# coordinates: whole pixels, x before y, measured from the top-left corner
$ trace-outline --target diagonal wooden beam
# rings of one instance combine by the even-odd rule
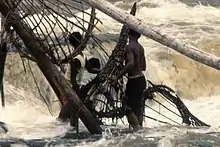
[[[192,59],[206,65],[214,68],[220,70],[220,58],[212,54],[203,51],[196,48],[191,45],[182,42],[174,38],[164,35],[157,31],[156,31],[149,27],[149,25],[144,21],[135,17],[116,7],[110,3],[105,0],[82,0],[88,3],[92,6],[106,14],[113,18],[121,23],[126,24],[131,28],[151,39],[160,43]]]

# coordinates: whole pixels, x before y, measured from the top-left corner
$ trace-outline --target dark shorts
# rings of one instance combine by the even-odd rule
[[[128,79],[128,82],[127,82],[125,94],[127,98],[126,102],[127,102],[128,107],[130,107],[133,112],[137,114],[137,113],[141,113],[140,111],[143,109],[144,105],[144,99],[143,101],[142,94],[143,92],[146,88],[146,81],[144,76],[143,76],[136,78],[132,79]]]

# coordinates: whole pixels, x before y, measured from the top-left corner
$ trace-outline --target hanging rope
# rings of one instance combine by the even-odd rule
[[[38,85],[37,81],[32,70],[29,60],[26,62],[28,62],[27,65],[28,63],[28,68],[29,68],[31,75],[37,88],[38,92],[39,93],[41,98],[42,98],[42,100],[46,105],[51,116],[53,116],[53,114],[47,101],[43,95],[41,91],[39,86]]]

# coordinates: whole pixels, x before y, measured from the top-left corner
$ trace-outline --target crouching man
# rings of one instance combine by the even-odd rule
[[[86,93],[83,93],[83,85],[78,84],[81,82],[81,76],[83,75],[79,74],[84,70],[87,70],[89,73],[96,74],[100,72],[100,62],[98,58],[92,58],[88,60],[87,61],[87,57],[82,53],[80,53],[70,61],[69,61],[67,65],[67,69],[65,74],[65,78],[70,82],[74,91],[75,91],[82,101],[85,99]],[[65,99],[63,99],[63,103],[64,105],[62,107],[58,117],[58,120],[65,121],[70,120],[71,127],[72,126],[77,126],[78,122],[78,118],[74,112],[72,104],[70,103]],[[72,46],[76,49],[81,43],[83,38],[79,32],[73,32],[73,33],[69,35],[69,41]]]

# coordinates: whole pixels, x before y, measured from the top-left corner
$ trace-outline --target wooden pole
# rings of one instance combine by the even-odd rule
[[[0,47],[0,84],[1,98],[2,107],[5,107],[5,102],[4,93],[3,82],[4,72],[5,62],[7,54],[6,44],[5,42],[1,42]]]
[[[0,13],[0,18],[1,20],[0,25],[1,29],[0,30],[0,87],[1,97],[1,101],[2,107],[5,107],[5,102],[4,91],[4,87],[3,80],[4,74],[5,62],[7,54],[7,45],[5,41],[7,37],[7,35],[6,31],[4,35],[3,25],[4,27],[3,18],[3,17]]]
[[[46,78],[51,85],[54,85],[61,95],[65,97],[70,102],[73,104],[73,108],[75,112],[75,114],[77,114],[89,131],[90,133],[95,134],[101,134],[102,130],[90,112],[85,106],[74,91],[73,90],[70,85],[65,79],[64,77],[58,70],[48,57],[44,53],[42,49],[43,48],[47,48],[42,44],[40,44],[36,42],[34,38],[36,38],[36,37],[28,26],[24,23],[19,15],[14,12],[14,13],[6,6],[3,1],[3,3],[0,3],[0,11],[4,17],[7,17],[8,22],[10,22],[14,29],[18,34],[21,38],[31,54],[36,60],[39,67]],[[10,16],[9,14],[10,11]]]
[[[160,33],[150,28],[148,24],[145,22],[127,13],[116,7],[110,3],[104,0],[82,0],[88,3],[92,6],[106,14],[115,19],[121,23],[126,24],[131,28],[144,35],[166,46],[171,48],[184,55],[194,60],[219,70],[220,68],[220,58],[216,56],[203,51],[196,48],[188,44],[183,43],[180,41],[176,39],[163,35]]]

